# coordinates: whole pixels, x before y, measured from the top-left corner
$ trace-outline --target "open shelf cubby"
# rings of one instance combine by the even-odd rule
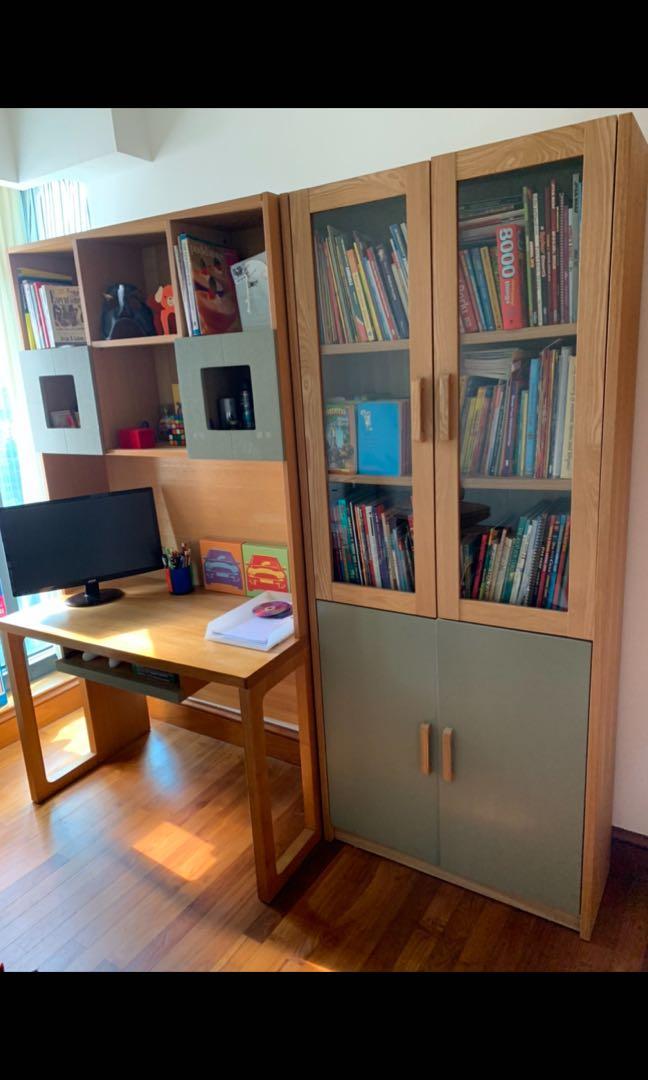
[[[81,237],[76,241],[89,340],[101,347],[106,347],[102,325],[102,314],[105,292],[111,284],[131,284],[141,290],[145,300],[156,292],[159,286],[169,285],[172,281],[169,254],[166,233],[162,230],[106,238]],[[157,335],[142,338],[137,341],[155,341]],[[112,343],[117,346],[118,338]]]
[[[139,427],[147,425],[156,431],[156,449],[127,451],[134,454],[147,454],[160,447],[157,434],[162,406],[172,405],[174,400],[173,388],[178,382],[174,347],[170,345],[159,345],[152,349],[126,348],[119,350],[93,349],[93,371],[103,443],[106,452],[120,451],[118,433],[120,429]],[[179,451],[183,447],[163,446],[170,453]]]

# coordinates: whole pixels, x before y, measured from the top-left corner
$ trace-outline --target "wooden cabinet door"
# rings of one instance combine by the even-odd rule
[[[588,639],[593,637],[600,469],[617,117],[598,120],[434,158],[431,171],[434,338],[437,418],[435,439],[438,602],[440,617]]]
[[[429,616],[436,615],[435,576],[431,273],[428,163],[422,163],[290,194],[290,215],[297,329],[316,595],[320,599]]]
[[[338,833],[359,837],[374,844],[434,864],[438,862],[438,756],[436,748],[436,620],[321,601],[317,604],[324,708],[324,717],[331,823]],[[430,772],[421,772],[426,737],[430,752]]]
[[[579,914],[591,644],[523,632],[438,620],[439,721],[450,743],[452,775],[439,783],[440,865],[443,870],[538,908],[546,908],[576,918]]]

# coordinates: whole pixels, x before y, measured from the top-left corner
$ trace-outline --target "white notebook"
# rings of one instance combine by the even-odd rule
[[[208,623],[205,635],[207,640],[249,648],[261,651],[267,651],[294,633],[294,616],[290,615],[282,619],[274,619],[262,618],[253,614],[253,609],[261,603],[271,600],[279,600],[292,603],[291,594],[268,591],[248,600],[232,610]]]

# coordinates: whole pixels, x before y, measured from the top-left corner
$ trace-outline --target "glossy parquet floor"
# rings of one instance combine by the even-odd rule
[[[150,737],[38,808],[30,802],[18,744],[0,750],[0,960],[8,971],[272,971],[313,973],[323,971],[648,971],[648,850],[623,843],[615,843],[612,872],[593,940],[586,944],[572,931],[340,843],[322,845],[272,905],[263,905],[256,896],[243,758],[241,749],[162,722],[155,722]],[[300,827],[299,779],[296,767],[272,759],[270,773],[279,838],[284,847]],[[54,770],[87,752],[82,714],[72,714],[42,731],[49,765]]]

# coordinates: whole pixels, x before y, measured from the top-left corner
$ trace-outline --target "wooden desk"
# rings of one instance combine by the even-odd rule
[[[44,613],[33,607],[0,619],[32,801],[42,802],[151,729],[145,695],[84,679],[85,710],[92,755],[66,773],[47,778],[24,653],[24,639],[28,637],[178,673],[185,698],[209,682],[224,683],[238,687],[242,724],[259,898],[269,902],[321,838],[321,827],[310,655],[307,638],[291,638],[267,653],[209,642],[204,637],[207,622],[240,603],[241,598],[199,589],[187,596],[170,595],[160,574],[151,574],[116,582],[126,593],[120,600],[93,608],[73,608],[61,603]],[[266,762],[263,702],[266,692],[295,670],[297,678],[300,754],[304,803],[305,828],[282,855],[276,853]]]

